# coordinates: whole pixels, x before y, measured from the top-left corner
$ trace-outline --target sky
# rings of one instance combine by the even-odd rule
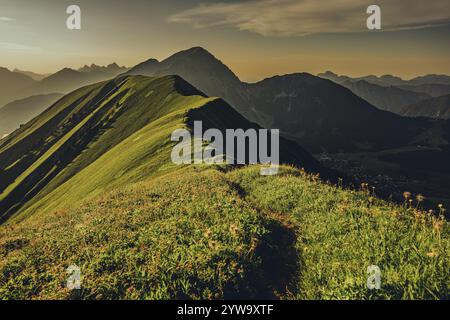
[[[196,46],[204,47],[225,63],[244,81],[256,81],[273,75],[300,72],[319,73],[327,70],[352,76],[394,74],[407,79],[424,74],[450,74],[450,0],[379,0],[247,0],[243,1],[227,0],[127,0],[0,0],[0,66],[50,74],[65,67],[77,68],[92,63],[103,65],[115,62],[121,65],[132,66],[150,58],[163,59],[178,51]],[[366,26],[367,6],[375,4],[381,8],[382,30],[368,30]],[[81,30],[69,30],[66,26],[66,8],[70,5],[78,5],[81,10]]]

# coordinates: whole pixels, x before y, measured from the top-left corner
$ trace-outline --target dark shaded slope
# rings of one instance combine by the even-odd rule
[[[373,150],[397,147],[398,146],[408,144],[411,138],[430,127],[430,124],[420,120],[407,120],[391,113],[379,110],[347,89],[330,81],[307,74],[294,74],[283,76],[279,76],[264,80],[258,83],[248,85],[247,89],[251,98],[251,106],[266,118],[262,120],[264,126],[274,128],[281,128],[285,135],[300,143],[309,149],[315,151],[325,150],[330,152],[360,150]]]

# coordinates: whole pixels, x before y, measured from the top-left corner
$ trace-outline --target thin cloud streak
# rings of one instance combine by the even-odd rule
[[[37,52],[41,51],[41,48],[25,45],[21,44],[6,42],[0,42],[0,49],[3,50],[13,51],[24,52]]]
[[[301,36],[318,33],[362,32],[367,31],[366,24],[367,15],[366,10],[369,5],[374,4],[373,0],[282,0],[260,0],[240,3],[226,3],[204,4],[173,15],[168,18],[169,22],[189,24],[196,28],[207,28],[217,26],[230,26],[242,31],[247,31],[266,36]],[[420,0],[405,0],[399,1],[382,0],[376,1],[382,11],[382,22],[384,30],[398,30],[426,28],[450,23],[450,3],[446,0],[437,0],[425,2]]]
[[[2,16],[0,17],[0,21],[5,22],[11,22],[17,20],[15,19],[10,17]]]

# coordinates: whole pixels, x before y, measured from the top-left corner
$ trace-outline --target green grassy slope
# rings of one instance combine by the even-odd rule
[[[45,213],[62,206],[72,205],[81,200],[92,197],[110,189],[139,181],[171,168],[170,153],[174,143],[169,140],[174,129],[185,127],[190,129],[194,120],[203,120],[205,130],[210,127],[221,128],[259,128],[241,116],[222,100],[215,98],[208,98],[177,76],[168,76],[160,78],[151,78],[140,76],[125,76],[113,80],[82,88],[63,98],[38,117],[0,143],[0,175],[6,177],[0,181],[0,216],[5,220],[10,218],[21,219],[37,212]],[[281,139],[281,157],[285,163],[296,163],[312,168],[320,167],[314,159],[294,143]]]
[[[75,208],[61,209],[51,214],[34,215],[20,223],[0,226],[0,299],[30,298],[91,299],[248,298],[316,299],[449,298],[450,243],[449,224],[410,207],[395,206],[373,198],[365,191],[350,191],[323,183],[316,177],[286,166],[278,176],[261,177],[257,166],[230,171],[208,166],[188,166],[142,182],[104,194]],[[71,291],[65,288],[66,268],[74,263],[81,268],[83,290]],[[381,268],[382,290],[370,291],[366,289],[367,267],[374,264]]]
[[[417,209],[419,205],[416,200],[409,204],[398,206],[378,199],[369,192],[370,187],[366,186],[359,191],[350,190],[322,183],[315,177],[295,169],[287,168],[282,175],[272,179],[261,178],[253,168],[231,172],[230,176],[247,194],[247,200],[260,209],[274,213],[283,220],[287,220],[298,235],[294,245],[298,255],[298,277],[294,280],[297,289],[287,298],[304,299],[435,299],[450,298],[450,224],[442,218]],[[376,265],[381,269],[382,289],[370,291],[366,289],[367,269],[369,265]],[[443,215],[444,210],[436,210]]]

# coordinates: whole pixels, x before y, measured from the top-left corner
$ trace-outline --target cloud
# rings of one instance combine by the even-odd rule
[[[7,22],[11,22],[16,20],[16,19],[8,17],[2,16],[0,17],[0,21]]]
[[[211,4],[202,4],[193,8],[175,14],[169,17],[169,22],[189,24],[196,28],[205,28],[217,26],[232,26],[239,30],[252,32],[266,36],[301,36],[318,33],[360,32],[366,31],[367,7],[372,4],[377,4],[381,7],[382,17],[382,29],[389,30],[423,28],[450,23],[450,4],[448,0],[435,0],[431,1],[415,0],[403,0],[399,1],[385,0],[297,0],[254,0],[238,3],[223,2]]]
[[[0,49],[5,50],[12,51],[16,51],[25,52],[23,51],[29,52],[31,51],[36,52],[41,50],[40,48],[31,46],[14,43],[6,42],[0,42]]]

